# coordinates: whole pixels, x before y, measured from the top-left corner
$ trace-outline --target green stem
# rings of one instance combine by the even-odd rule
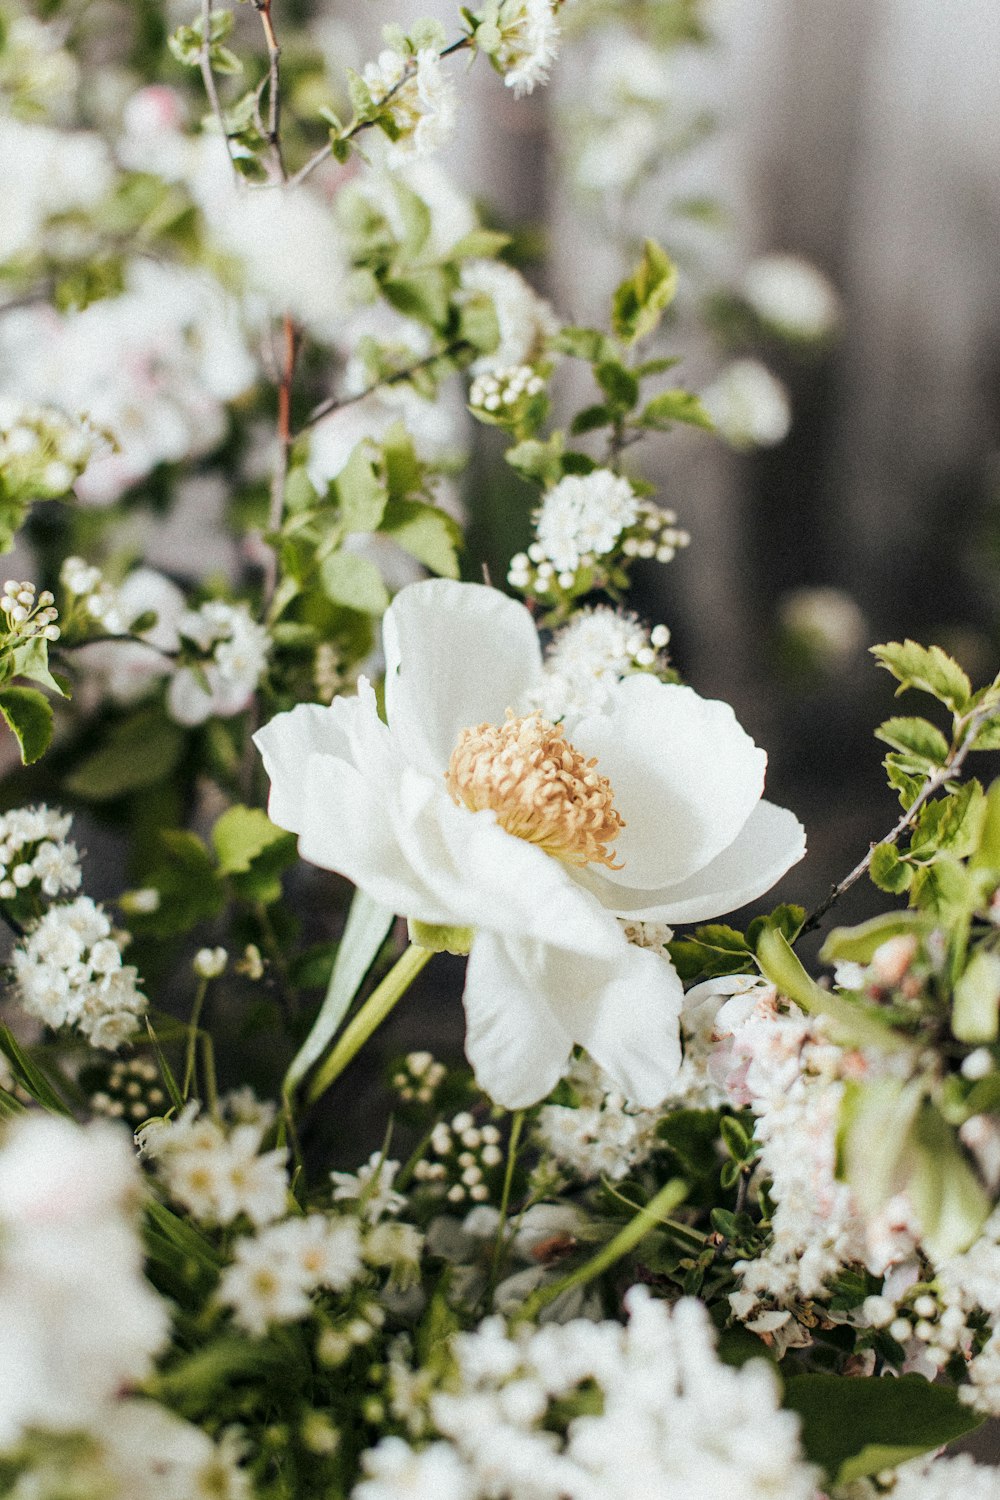
[[[195,1076],[195,1068],[196,1048],[199,1031],[200,1018],[208,987],[208,979],[202,979],[197,990],[188,1027],[184,1075],[182,1089],[183,1099],[188,1099]]]
[[[504,1179],[499,1210],[499,1221],[492,1259],[488,1287],[487,1298],[491,1299],[498,1279],[504,1247],[506,1225],[519,1142],[525,1118],[524,1109],[513,1112]]]
[[[342,1032],[333,1049],[315,1076],[308,1090],[308,1102],[314,1104],[337,1078],[390,1012],[432,956],[431,950],[410,944],[393,967],[364,1003]]]
[[[517,1316],[517,1321],[535,1320],[542,1309],[566,1291],[585,1285],[600,1276],[636,1247],[646,1234],[663,1221],[683,1200],[688,1189],[683,1179],[671,1179],[639,1213],[592,1258],[557,1281],[538,1287],[534,1293],[525,1300]]]

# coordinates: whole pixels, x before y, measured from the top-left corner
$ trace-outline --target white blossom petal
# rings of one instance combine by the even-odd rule
[[[756,899],[770,888],[806,854],[806,832],[792,812],[761,799],[733,843],[698,873],[673,885],[656,890],[629,888],[591,871],[581,872],[578,878],[610,910],[636,920],[675,923],[701,921],[730,912]]]
[[[550,1093],[568,1067],[573,1040],[547,1004],[530,969],[532,959],[540,959],[545,951],[543,944],[519,944],[484,931],[476,936],[469,958],[464,996],[467,1023],[465,1051],[479,1084],[494,1102],[508,1109],[527,1108]]]
[[[604,879],[627,888],[656,889],[676,884],[702,869],[733,842],[761,797],[767,758],[740,726],[729,705],[701,698],[689,687],[662,684],[646,673],[626,678],[612,693],[605,713],[584,718],[573,730],[573,744],[583,753],[597,758],[599,772],[610,781],[616,806],[627,826],[614,845],[622,870],[601,872]]]
[[[339,714],[332,707],[309,703],[298,705],[289,712],[277,715],[254,735],[254,742],[262,757],[271,785],[268,814],[277,826],[301,834],[308,814],[304,798],[307,763],[313,754],[344,755],[348,745]]]
[[[496,589],[437,578],[413,584],[398,594],[383,619],[383,636],[386,659],[386,707],[388,724],[410,761],[427,774],[443,775],[462,728],[485,722],[502,723],[507,707],[518,707],[541,673],[541,652],[536,629],[528,611]]]

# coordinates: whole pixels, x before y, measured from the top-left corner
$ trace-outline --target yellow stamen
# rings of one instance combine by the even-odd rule
[[[561,726],[554,726],[535,714],[518,718],[508,708],[504,725],[483,724],[462,730],[445,774],[447,788],[454,801],[474,811],[492,809],[505,831],[535,844],[546,852],[576,867],[596,862],[617,870],[608,847],[626,825],[614,806],[611,783],[596,770],[596,759],[587,759],[566,740]]]

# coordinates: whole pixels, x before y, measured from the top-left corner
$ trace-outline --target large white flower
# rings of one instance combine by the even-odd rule
[[[761,799],[766,758],[737,723],[731,708],[645,674],[628,677],[607,694],[603,708],[555,728],[528,711],[543,672],[539,640],[529,611],[494,589],[432,579],[403,588],[384,618],[387,723],[379,720],[373,688],[361,678],[358,697],[323,706],[305,704],[275,718],[256,736],[272,785],[269,814],[278,825],[296,832],[304,859],[342,873],[380,903],[419,922],[474,929],[466,982],[467,1054],[483,1089],[509,1109],[543,1099],[566,1070],[574,1043],[584,1046],[628,1098],[649,1108],[665,1097],[679,1069],[681,982],[664,956],[629,944],[619,918],[671,922],[703,919],[750,901],[766,890],[804,853],[804,832],[792,814]]]

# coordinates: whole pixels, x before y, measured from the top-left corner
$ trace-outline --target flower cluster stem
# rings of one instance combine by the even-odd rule
[[[307,1096],[309,1104],[315,1103],[339,1076],[378,1027],[386,1018],[432,956],[432,951],[411,943],[390,971],[371,994],[344,1029],[332,1050],[313,1078]]]
[[[534,1321],[542,1309],[565,1292],[588,1284],[603,1274],[634,1249],[649,1232],[664,1221],[680,1204],[687,1194],[687,1185],[681,1178],[670,1180],[636,1215],[630,1222],[589,1260],[558,1280],[539,1287],[524,1302],[517,1316],[517,1321]]]

